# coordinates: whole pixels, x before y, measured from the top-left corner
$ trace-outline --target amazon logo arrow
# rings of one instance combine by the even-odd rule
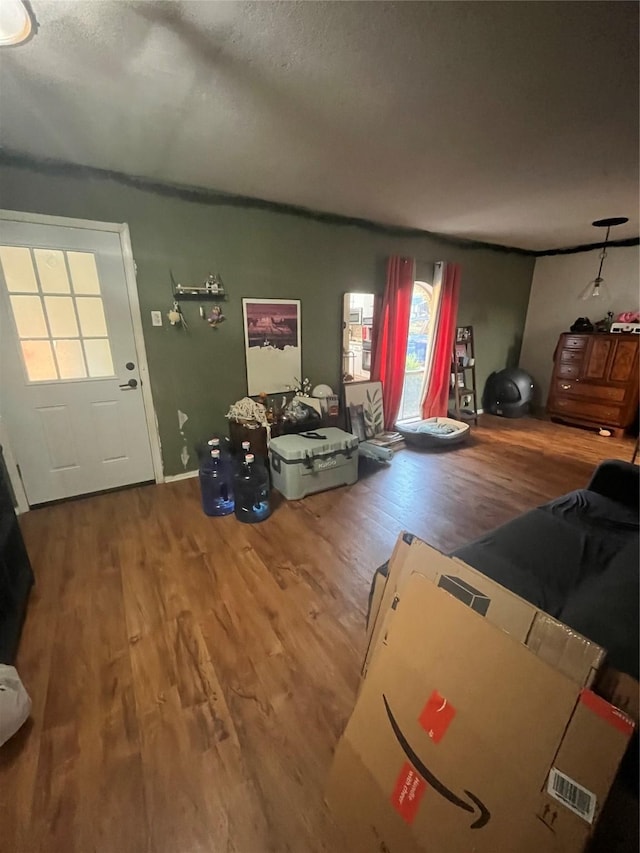
[[[437,793],[456,806],[473,814],[479,812],[471,826],[472,829],[482,828],[487,824],[491,816],[489,811],[483,803],[470,791],[464,790],[464,793],[468,799],[464,799],[449,789],[432,773],[428,769],[410,745],[399,726],[391,710],[385,695],[383,694],[384,705],[393,731],[406,756],[419,773]]]

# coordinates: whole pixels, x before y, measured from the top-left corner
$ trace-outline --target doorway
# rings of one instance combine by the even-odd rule
[[[423,281],[416,281],[413,288],[407,344],[403,390],[398,420],[403,421],[421,419],[422,400],[424,395],[425,377],[430,364],[437,303],[437,290],[433,285]]]
[[[7,212],[0,212],[0,354],[3,366],[0,412],[29,506],[151,480],[162,481],[159,442],[155,426],[127,226]]]
[[[344,295],[343,309],[342,344],[342,378],[345,383],[352,382],[369,381],[371,369],[371,350],[374,315],[374,294],[351,292]]]

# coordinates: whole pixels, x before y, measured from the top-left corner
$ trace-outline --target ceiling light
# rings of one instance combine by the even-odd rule
[[[610,301],[610,294],[604,279],[602,277],[602,272],[604,261],[607,256],[606,248],[607,248],[611,228],[625,223],[629,221],[627,217],[614,217],[593,221],[592,226],[607,229],[603,247],[599,257],[599,267],[597,275],[580,293],[579,298],[584,301],[595,300],[594,304],[602,304],[603,306]]]
[[[0,0],[0,46],[8,46],[20,44],[27,40],[32,33],[33,25],[31,16],[23,0]]]

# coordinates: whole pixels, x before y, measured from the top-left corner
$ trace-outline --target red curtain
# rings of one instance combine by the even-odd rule
[[[399,411],[403,388],[410,312],[415,273],[415,264],[413,259],[394,256],[389,258],[387,268],[387,283],[381,305],[375,314],[372,341],[372,361],[371,380],[380,380],[383,384],[383,398],[385,421],[385,429],[392,430]]]
[[[460,285],[460,267],[456,264],[445,264],[443,269],[437,321],[434,333],[435,338],[431,366],[431,372],[427,382],[427,388],[422,411],[423,418],[436,417],[443,417],[447,416],[452,354],[456,327]]]

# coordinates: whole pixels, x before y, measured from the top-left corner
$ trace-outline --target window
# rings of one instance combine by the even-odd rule
[[[414,282],[407,347],[403,392],[398,420],[408,420],[421,417],[421,402],[425,370],[429,362],[432,333],[432,322],[434,314],[434,287],[426,282]]]
[[[29,382],[61,381],[109,377],[114,375],[113,364],[95,258],[93,253],[9,246],[1,246],[0,260],[8,293],[25,370]]]

